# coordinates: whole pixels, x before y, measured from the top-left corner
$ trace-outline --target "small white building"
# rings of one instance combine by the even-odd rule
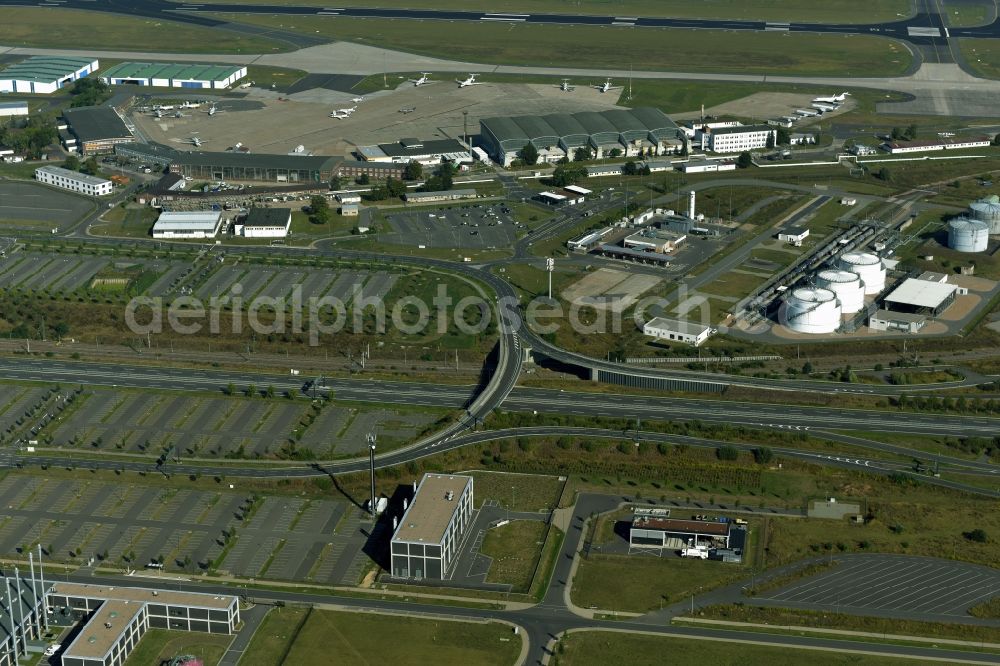
[[[801,226],[792,226],[780,230],[777,237],[779,241],[789,243],[796,247],[800,247],[805,239],[809,236],[809,229]]]
[[[816,135],[809,133],[794,133],[789,136],[790,141],[790,145],[807,145],[816,144]]]
[[[361,204],[361,198],[360,194],[354,193],[342,193],[336,195],[337,201],[342,204]]]
[[[656,317],[645,324],[642,331],[645,335],[660,339],[684,342],[696,347],[705,342],[714,331],[710,327],[685,321],[660,317]]]
[[[192,239],[211,238],[217,235],[222,223],[222,211],[178,211],[178,212],[162,212],[154,224],[152,231],[153,238],[172,239]]]
[[[345,217],[353,217],[359,215],[360,207],[358,204],[345,204],[340,207],[340,214]]]
[[[238,224],[237,232],[248,238],[284,238],[288,236],[291,220],[291,209],[281,208],[252,208],[242,222]]]
[[[991,138],[986,136],[977,136],[973,137],[940,137],[932,140],[914,141],[888,141],[881,146],[890,154],[899,154],[945,150],[959,150],[963,149],[987,147],[991,145]]]
[[[25,116],[29,115],[29,109],[27,101],[16,101],[14,102],[0,102],[0,117]]]
[[[89,196],[103,196],[111,194],[113,190],[113,184],[110,180],[53,166],[43,166],[35,169],[35,177],[39,182],[63,189],[83,194]]]
[[[870,329],[874,331],[896,331],[910,333],[917,333],[927,324],[927,317],[921,314],[889,311],[884,309],[879,309],[870,316],[868,324]]]
[[[712,160],[689,160],[689,161],[681,163],[676,167],[683,173],[703,173],[725,171],[731,171],[736,169],[736,164],[733,162],[723,162]]]

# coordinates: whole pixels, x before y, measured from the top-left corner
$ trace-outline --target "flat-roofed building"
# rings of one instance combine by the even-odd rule
[[[35,169],[35,177],[38,182],[89,196],[103,196],[111,194],[113,190],[113,184],[110,180],[54,166],[43,166]]]
[[[216,236],[221,226],[222,220],[222,211],[178,211],[176,212],[164,212],[160,214],[152,229],[153,238],[172,239],[193,239],[210,238]]]
[[[424,475],[410,504],[404,513],[390,543],[392,577],[423,579],[445,579],[450,577],[452,566],[458,556],[458,549],[465,531],[471,522],[473,514],[473,478],[469,476],[429,473]]]
[[[677,164],[677,169],[684,173],[704,173],[724,171],[731,171],[736,169],[736,163],[729,161],[703,160],[691,160]]]
[[[809,236],[809,229],[801,226],[791,226],[780,230],[777,236],[779,241],[789,243],[799,248],[805,239]]]
[[[670,319],[662,317],[656,317],[645,324],[643,328],[643,334],[657,338],[684,342],[697,347],[704,343],[713,332],[711,327],[681,320]]]
[[[237,232],[248,238],[284,238],[288,236],[292,215],[291,208],[252,208],[241,222],[237,223]]]
[[[686,235],[668,230],[649,228],[626,237],[623,242],[624,247],[658,253],[670,253],[686,240]]]
[[[140,588],[57,582],[47,590],[48,605],[56,609],[64,609],[77,619],[86,621],[74,640],[61,654],[61,666],[122,666],[147,629],[156,628],[222,634],[234,634],[240,622],[238,596]]]
[[[895,312],[883,309],[879,309],[870,315],[868,325],[871,330],[878,331],[897,331],[909,333],[917,333],[927,324],[927,317],[921,314],[901,312]]]
[[[358,216],[360,212],[360,206],[357,204],[342,204],[340,208],[340,214],[345,217],[349,217]]]
[[[19,93],[50,94],[67,85],[96,71],[100,65],[98,59],[57,56],[33,56],[0,71],[0,93]]]
[[[90,106],[67,109],[63,113],[64,123],[60,127],[75,138],[76,142],[72,144],[84,155],[91,155],[110,152],[118,145],[133,142],[135,139],[132,132],[115,109],[102,106]],[[70,150],[70,143],[64,140],[64,147]]]
[[[0,102],[0,117],[23,116],[29,115],[29,109],[27,101],[17,101],[15,102]]]
[[[682,547],[692,540],[695,545],[705,545],[709,543],[723,547],[729,547],[732,523],[699,520],[671,519],[668,512],[664,515],[655,509],[636,509],[631,523],[629,537],[630,547],[663,548]]]
[[[765,148],[769,140],[776,141],[777,130],[773,127],[766,125],[738,125],[723,127],[706,127],[698,131],[696,139],[700,144],[701,149],[719,153],[731,154]]]
[[[101,80],[110,85],[126,85],[199,89],[225,89],[247,75],[247,67],[239,65],[201,64],[188,63],[182,64],[139,62],[125,62],[114,66],[102,73]]]
[[[882,144],[882,148],[890,154],[896,154],[945,150],[958,150],[991,146],[992,138],[987,136],[973,136],[971,137],[939,137],[935,139],[910,141],[888,141]]]
[[[409,192],[403,195],[403,199],[408,203],[426,203],[444,201],[449,201],[467,199],[474,199],[478,196],[476,190],[472,189],[457,189],[453,190],[422,192]]]
[[[401,179],[406,165],[402,163],[353,160],[343,160],[337,164],[337,176],[354,179],[364,176],[378,180],[383,180],[389,178]]]
[[[355,151],[362,161],[396,163],[404,165],[412,161],[425,165],[434,165],[446,161],[458,163],[472,161],[468,148],[458,140],[450,139],[421,140],[414,138],[403,138],[399,142],[365,146],[359,146]]]

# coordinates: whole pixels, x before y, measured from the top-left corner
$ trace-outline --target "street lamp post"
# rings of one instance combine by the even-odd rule
[[[369,507],[370,513],[374,516],[376,512],[375,464],[376,434],[372,432],[367,435],[367,442],[369,447],[370,461],[370,503]]]

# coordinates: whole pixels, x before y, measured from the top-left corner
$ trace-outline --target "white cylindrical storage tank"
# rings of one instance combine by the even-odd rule
[[[863,282],[857,273],[841,270],[821,270],[817,274],[815,280],[817,286],[832,291],[840,301],[841,309],[844,314],[853,314],[859,312],[864,306],[865,291]]]
[[[952,220],[948,223],[948,246],[956,251],[973,253],[986,251],[988,245],[989,223],[982,221],[960,217]]]
[[[798,288],[791,291],[786,299],[782,313],[783,323],[791,329],[798,332],[814,334],[832,333],[840,326],[842,313],[840,304],[835,293],[827,289],[817,288]]]
[[[974,219],[982,221],[989,225],[989,234],[994,235],[1000,235],[1000,198],[995,194],[972,203],[969,208],[969,214]]]
[[[885,287],[886,272],[881,260],[877,255],[858,251],[851,251],[842,254],[838,263],[841,269],[857,274],[863,282],[866,295],[879,294]]]
[[[689,194],[689,207],[688,216],[691,220],[695,219],[696,211],[695,205],[696,203],[696,191],[691,190]]]

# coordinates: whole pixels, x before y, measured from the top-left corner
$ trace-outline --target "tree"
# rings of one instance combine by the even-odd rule
[[[782,145],[786,145],[790,144],[791,138],[790,132],[785,128],[781,127],[777,129],[776,136],[776,143]]]
[[[310,214],[309,219],[311,223],[320,225],[329,222],[330,216],[330,208],[328,200],[323,195],[316,195],[311,197],[309,210]]]
[[[75,107],[99,105],[109,97],[111,93],[110,87],[99,78],[94,76],[78,79],[70,91],[73,100],[70,106]]]
[[[419,162],[411,161],[405,165],[403,172],[403,179],[408,180],[420,180],[423,176],[423,167]]]
[[[526,165],[530,166],[537,163],[539,156],[538,152],[534,145],[529,142],[518,152],[518,156]]]
[[[886,167],[882,167],[874,174],[876,178],[882,181],[887,182],[891,181],[892,179],[890,170]]]
[[[78,171],[80,168],[80,162],[78,158],[74,155],[69,155],[63,164],[63,168],[73,171]]]
[[[767,137],[766,144],[766,149],[773,149],[775,146],[775,132],[769,132]]]
[[[608,153],[608,157],[611,158],[616,158],[621,157],[622,153],[621,149],[617,148],[612,148]]]
[[[716,452],[718,459],[726,461],[734,461],[738,459],[739,455],[738,449],[731,445],[725,445],[718,447]]]
[[[898,127],[892,127],[890,134],[891,139],[897,140],[903,137],[903,131]]]
[[[586,173],[585,169],[579,166],[563,165],[559,165],[555,169],[551,178],[551,183],[556,186],[562,187],[573,184],[585,177]]]
[[[759,464],[766,464],[772,461],[773,457],[773,450],[767,447],[758,447],[753,450],[754,460]]]
[[[623,174],[629,176],[636,175],[639,171],[637,164],[634,160],[629,160],[625,162],[622,170]]]
[[[585,145],[576,149],[574,152],[573,161],[585,161],[593,159],[593,152],[589,145]]]
[[[273,385],[268,385],[265,392],[265,396],[269,399],[273,399],[275,395],[275,389]]]
[[[752,155],[748,152],[744,152],[739,155],[737,162],[737,167],[743,169],[748,168],[753,165]]]
[[[370,182],[370,176],[366,173],[361,175],[356,178],[357,184],[362,185],[368,185]]]
[[[329,188],[332,190],[338,190],[342,188],[342,179],[339,175],[335,175],[331,177],[329,184]]]
[[[402,180],[395,179],[391,177],[388,177],[385,184],[385,188],[389,198],[397,198],[406,193],[406,187]]]
[[[80,168],[81,172],[88,175],[97,175],[99,168],[95,157],[91,157],[84,161]]]
[[[234,396],[236,392],[236,388],[234,383],[231,382],[227,384],[226,390],[226,394],[230,396]]]
[[[256,395],[257,392],[255,384],[251,383],[248,387],[246,393],[247,397],[252,398]]]
[[[911,124],[904,130],[902,135],[904,139],[908,140],[912,140],[917,139],[918,129],[916,124]]]
[[[985,543],[988,539],[987,535],[984,530],[980,528],[977,528],[970,531],[963,532],[963,536],[967,539],[974,542],[981,543]]]

